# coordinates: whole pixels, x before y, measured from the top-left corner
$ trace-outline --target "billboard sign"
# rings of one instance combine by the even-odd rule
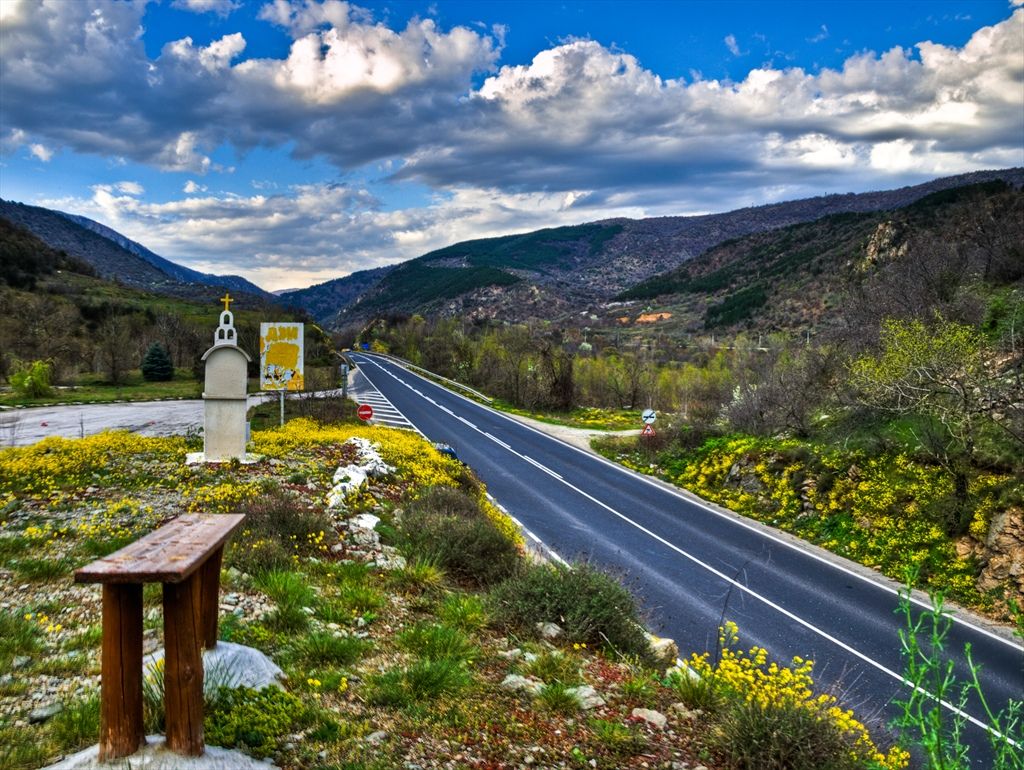
[[[268,391],[298,391],[304,389],[304,325],[300,323],[274,322],[263,322],[260,328],[260,389]]]

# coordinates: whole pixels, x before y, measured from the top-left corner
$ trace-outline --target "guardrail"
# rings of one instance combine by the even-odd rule
[[[489,404],[493,402],[493,398],[487,396],[463,384],[432,372],[422,367],[417,366],[406,360],[399,357],[383,353],[373,353],[373,355],[378,355],[394,362],[401,366],[413,370],[421,372],[430,377],[441,381],[451,386],[467,392]]]

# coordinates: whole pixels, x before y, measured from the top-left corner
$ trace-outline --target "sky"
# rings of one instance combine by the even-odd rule
[[[816,195],[887,189],[968,171],[1024,165],[1024,0],[858,0],[854,2],[490,1],[343,2],[335,0],[0,0],[0,197],[84,215],[110,226],[163,256],[198,270],[242,275],[269,290],[297,288],[410,258],[461,240],[610,218],[703,214]]]

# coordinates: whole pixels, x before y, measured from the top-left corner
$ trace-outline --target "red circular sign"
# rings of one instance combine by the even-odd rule
[[[358,407],[357,414],[358,417],[363,420],[367,420],[371,419],[373,415],[373,411],[372,407],[368,404],[362,404]]]

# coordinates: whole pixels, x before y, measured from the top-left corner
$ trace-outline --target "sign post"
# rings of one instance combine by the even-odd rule
[[[656,420],[656,412],[651,408],[647,408],[642,414],[641,418],[644,423],[644,427],[641,432],[641,436],[652,436],[656,435],[653,424]]]
[[[300,323],[274,322],[263,322],[260,327],[260,388],[264,391],[278,391],[280,399],[280,424],[284,425],[284,399],[285,391],[299,391],[304,389],[304,325]]]

